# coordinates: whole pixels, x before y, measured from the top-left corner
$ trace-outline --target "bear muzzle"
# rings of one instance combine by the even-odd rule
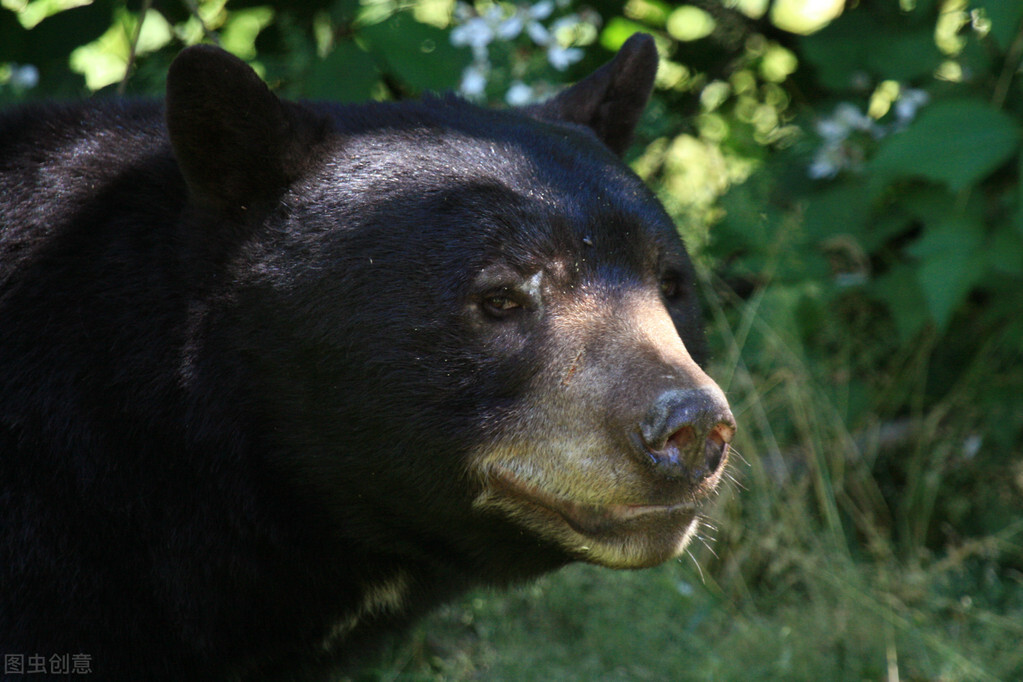
[[[473,504],[478,510],[497,514],[559,545],[573,557],[617,568],[649,566],[678,555],[699,527],[700,505],[709,499],[723,477],[736,424],[723,391],[690,356],[663,302],[651,291],[640,288],[620,290],[592,288],[589,292],[568,298],[559,307],[552,304],[547,367],[536,375],[523,402],[502,422],[503,430],[477,457],[474,468],[479,475],[481,490]]]

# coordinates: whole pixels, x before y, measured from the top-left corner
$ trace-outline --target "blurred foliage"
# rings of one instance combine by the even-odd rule
[[[349,100],[410,98],[428,90],[456,89],[466,97],[501,105],[533,102],[603,63],[635,30],[653,34],[662,57],[655,93],[627,159],[663,200],[699,260],[717,358],[713,371],[728,391],[739,420],[737,485],[721,497],[706,547],[693,547],[693,560],[633,576],[575,567],[507,597],[478,593],[441,611],[365,679],[896,679],[1023,679],[1023,370],[1023,159],[1021,155],[1023,4],[1017,0],[627,0],[510,2],[435,0],[143,0],[0,0],[0,106],[41,97],[160,93],[168,64],[183,45],[213,40],[247,60],[284,96]]]
[[[759,297],[757,314],[805,356],[808,379],[853,438],[862,438],[888,424],[904,423],[907,443],[878,454],[873,473],[883,485],[880,499],[849,502],[869,508],[882,503],[891,527],[885,530],[903,551],[940,546],[956,534],[996,533],[1023,511],[1023,483],[1018,476],[1023,434],[1021,288],[1023,284],[1023,205],[1020,200],[1020,129],[1023,107],[1018,75],[1023,44],[1023,3],[946,1],[899,8],[890,3],[862,3],[819,32],[789,42],[801,65],[785,85],[800,101],[785,112],[802,132],[788,144],[775,145],[751,179],[720,198],[724,218],[715,226],[708,253],[732,289]],[[743,354],[754,374],[768,371],[775,359],[768,347],[749,346]],[[932,431],[941,441],[924,450],[912,442]],[[1023,561],[1017,548],[1013,563]]]

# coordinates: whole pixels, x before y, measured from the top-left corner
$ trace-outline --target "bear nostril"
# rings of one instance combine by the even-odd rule
[[[680,428],[667,439],[666,446],[676,448],[680,452],[684,452],[690,447],[692,442],[696,439],[695,431],[693,427],[689,425],[685,425]]]
[[[719,468],[728,451],[729,445],[735,431],[734,427],[724,422],[720,422],[712,429],[707,437],[705,444],[705,457],[708,473],[713,473]]]

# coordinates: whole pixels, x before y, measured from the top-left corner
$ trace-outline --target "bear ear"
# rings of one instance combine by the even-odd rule
[[[636,33],[627,40],[614,58],[587,77],[546,102],[526,109],[527,113],[542,119],[569,122],[588,126],[616,155],[623,156],[651,93],[658,65],[658,56],[653,38],[646,34]]]
[[[286,185],[298,167],[303,149],[307,151],[315,129],[311,113],[300,106],[279,100],[246,63],[222,49],[209,45],[197,45],[184,49],[169,68],[166,90],[166,121],[173,151],[194,199],[207,206],[226,212],[246,210],[250,204],[275,198]]]

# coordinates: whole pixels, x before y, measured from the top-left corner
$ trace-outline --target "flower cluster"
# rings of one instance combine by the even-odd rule
[[[39,79],[39,72],[37,67],[31,64],[20,65],[15,63],[6,64],[6,69],[0,64],[0,83],[4,83],[17,91],[22,91],[31,89],[38,85]]]
[[[567,8],[571,0],[542,0],[533,4],[516,6],[510,13],[505,6],[494,4],[481,13],[467,2],[457,2],[454,15],[454,27],[449,36],[453,45],[471,47],[474,61],[465,69],[459,88],[460,94],[469,99],[482,99],[492,70],[489,55],[489,48],[496,41],[511,42],[525,35],[533,45],[545,51],[547,63],[561,72],[584,56],[582,50],[573,45],[573,37],[581,26],[596,27],[597,15],[571,13],[555,18],[555,10]],[[511,105],[524,105],[536,100],[540,93],[516,78],[509,87],[505,99]]]
[[[929,96],[925,91],[914,89],[903,89],[893,105],[894,120],[887,125],[882,125],[851,103],[840,103],[830,117],[820,119],[816,124],[815,129],[823,144],[817,151],[807,171],[811,179],[831,179],[844,170],[856,171],[861,167],[868,150],[866,141],[880,139],[890,134],[904,129],[914,119],[920,108],[929,101]]]

